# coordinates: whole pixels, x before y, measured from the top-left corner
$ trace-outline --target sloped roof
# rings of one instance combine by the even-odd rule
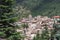
[[[60,18],[60,16],[53,16],[53,18]]]

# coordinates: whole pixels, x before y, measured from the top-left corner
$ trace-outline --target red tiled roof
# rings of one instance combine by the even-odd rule
[[[60,18],[60,16],[53,16],[53,18]]]

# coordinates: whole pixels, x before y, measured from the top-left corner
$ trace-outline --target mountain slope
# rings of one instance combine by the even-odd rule
[[[32,13],[33,16],[39,15],[48,16],[60,15],[60,0],[20,0],[20,3],[19,0],[17,0],[19,4],[25,7],[27,7],[27,9],[30,9]]]

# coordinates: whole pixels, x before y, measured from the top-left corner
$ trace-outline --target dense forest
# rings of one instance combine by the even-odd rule
[[[56,15],[60,15],[60,0],[17,0],[17,4],[22,5],[24,7],[25,7],[30,10],[32,15],[35,16],[40,15],[45,16],[49,16],[50,17]]]

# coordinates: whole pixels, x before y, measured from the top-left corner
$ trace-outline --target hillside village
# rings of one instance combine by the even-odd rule
[[[21,22],[16,22],[19,24],[17,25],[24,24],[22,23],[28,24],[28,28],[26,29],[27,28],[23,29],[19,29],[16,31],[20,32],[25,30],[24,34],[25,34],[26,37],[25,40],[32,40],[35,35],[36,37],[37,32],[39,31],[40,34],[42,34],[42,31],[46,29],[44,29],[45,25],[47,28],[48,26],[49,34],[51,29],[52,31],[53,29],[54,20],[50,18],[49,18],[46,16],[42,17],[44,16],[31,17],[33,16],[31,15],[30,14],[28,18],[24,18],[21,20],[19,21]],[[48,35],[50,36],[50,34]]]
[[[0,40],[60,40],[60,0],[0,0]]]

